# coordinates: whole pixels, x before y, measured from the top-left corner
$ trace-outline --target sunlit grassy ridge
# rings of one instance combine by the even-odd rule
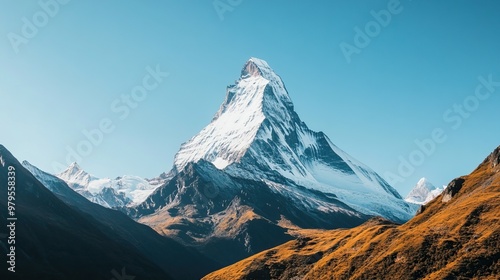
[[[305,279],[309,280],[326,279],[488,279],[499,279],[500,269],[500,146],[470,175],[457,178],[464,180],[460,189],[459,179],[453,188],[457,191],[448,202],[443,202],[443,198],[450,190],[446,191],[427,205],[423,212],[405,224],[397,225],[381,219],[373,219],[358,227],[346,230],[318,231],[301,231],[302,237],[258,254],[206,276],[206,280],[237,279]]]

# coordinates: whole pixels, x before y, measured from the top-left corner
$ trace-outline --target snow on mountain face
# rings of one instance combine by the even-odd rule
[[[158,187],[165,182],[160,179],[147,180],[136,176],[127,175],[114,179],[105,178],[100,179],[93,176],[84,171],[77,163],[73,163],[64,171],[56,176],[64,180],[70,187],[88,199],[93,202],[109,208],[117,207],[130,206],[136,205],[142,202]]]
[[[177,170],[181,170],[190,162],[196,162],[201,159],[211,162],[220,169],[223,169],[230,164],[240,160],[253,141],[262,123],[265,119],[262,106],[263,106],[264,93],[270,81],[262,75],[262,69],[268,69],[267,63],[256,59],[251,59],[246,65],[242,72],[242,77],[237,85],[228,88],[226,99],[210,124],[191,140],[183,145],[175,158],[175,166]],[[271,78],[269,75],[270,69],[263,73],[269,74],[265,77]]]
[[[180,172],[189,162],[197,162],[202,159],[212,163],[219,169],[224,170],[233,176],[259,180],[267,179],[273,181],[282,176],[302,186],[326,193],[333,193],[350,206],[365,214],[382,216],[395,215],[402,220],[409,219],[413,214],[396,190],[371,169],[353,158],[332,143],[324,133],[311,131],[294,110],[293,104],[281,79],[265,61],[252,57],[245,65],[236,84],[228,87],[226,98],[210,124],[190,140],[182,145],[175,158],[174,171]]]
[[[42,171],[35,166],[28,162],[29,161],[24,160],[22,163],[23,167],[25,168],[36,177],[39,181],[43,182],[47,182],[49,183],[54,181],[54,178],[50,176],[48,176]],[[49,189],[49,190],[54,191],[51,187],[53,185],[49,184],[45,184],[43,185]]]
[[[428,182],[426,178],[421,178],[415,187],[413,188],[405,199],[408,202],[416,204],[425,205],[439,195],[444,191],[444,187],[439,189],[429,182]]]

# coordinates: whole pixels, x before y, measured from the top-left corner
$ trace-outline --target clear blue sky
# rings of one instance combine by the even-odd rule
[[[363,28],[375,18],[370,11],[387,10],[389,1],[289,1],[245,0],[220,16],[211,1],[69,1],[44,18],[43,9],[37,1],[0,0],[0,141],[20,159],[26,159],[43,169],[52,172],[54,162],[65,163],[66,147],[75,148],[85,137],[81,130],[97,128],[102,119],[109,118],[114,128],[79,164],[98,177],[114,177],[125,174],[153,177],[170,169],[179,146],[208,124],[224,98],[226,86],[234,82],[246,60],[253,56],[267,60],[283,79],[302,119],[314,130],[322,130],[340,147],[381,174],[399,174],[400,156],[407,158],[418,148],[413,140],[428,138],[435,128],[442,128],[447,137],[413,172],[394,185],[403,196],[424,175],[436,185],[447,184],[452,178],[471,172],[500,142],[499,122],[500,86],[484,100],[473,99],[479,75],[500,82],[500,2],[492,0],[478,1],[401,1],[387,26],[372,30],[373,38],[347,61],[340,47],[342,41],[355,46],[355,27]],[[171,74],[123,119],[110,107],[122,94],[129,95],[135,86],[141,85],[149,67],[157,67]],[[24,41],[17,41],[18,54],[13,50],[12,33],[23,36],[24,18],[41,26],[34,32],[26,26]],[[453,111],[444,119],[442,114],[465,101],[474,109],[466,119]]]

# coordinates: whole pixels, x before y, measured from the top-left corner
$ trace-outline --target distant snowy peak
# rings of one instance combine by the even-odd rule
[[[425,205],[443,192],[444,188],[438,188],[429,182],[426,178],[421,178],[405,199],[406,201],[411,203]]]
[[[64,181],[73,189],[88,199],[93,202],[109,208],[135,205],[143,202],[154,190],[166,181],[160,177],[149,180],[136,176],[127,175],[113,179],[105,178],[101,179],[93,176],[86,172],[76,163],[72,163],[66,170],[56,176]]]
[[[91,182],[99,180],[98,178],[92,176],[86,172],[75,162],[74,162],[64,171],[58,175],[56,176],[63,180],[67,182],[71,182],[72,183],[71,188],[76,189],[84,188],[90,184]]]

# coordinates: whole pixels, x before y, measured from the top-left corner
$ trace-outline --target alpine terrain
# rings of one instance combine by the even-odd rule
[[[410,192],[405,199],[407,202],[415,204],[424,205],[426,204],[443,192],[446,186],[442,188],[437,188],[425,178],[419,179],[419,181]]]
[[[274,279],[278,280],[299,279],[309,280],[324,279],[421,279],[429,280],[440,279],[499,279],[500,271],[500,184],[500,147],[497,147],[471,174],[454,179],[447,187],[443,193],[421,208],[420,213],[404,225],[397,225],[379,218],[375,218],[358,227],[351,229],[323,231],[303,230],[301,238],[263,252],[206,276],[204,280]]]
[[[0,211],[0,217],[5,220],[13,214],[16,218],[15,227],[15,243],[2,237],[0,241],[0,252],[4,255],[15,253],[15,274],[5,269],[0,270],[0,279],[134,279],[197,279],[220,266],[192,248],[187,248],[170,238],[160,235],[149,227],[136,222],[119,211],[106,208],[91,202],[73,190],[62,180],[53,175],[44,172],[25,161],[21,164],[4,146],[0,145],[0,180],[6,183],[8,177],[15,178],[15,210],[7,210],[7,188],[0,188],[0,205],[4,210]],[[0,230],[2,236],[4,231]]]
[[[157,178],[149,180],[134,176],[127,175],[113,179],[106,178],[102,179],[94,177],[86,172],[75,162],[64,171],[56,176],[65,181],[71,188],[89,200],[108,208],[117,208],[127,206],[132,206],[142,202],[158,187],[165,182],[161,176]]]
[[[173,237],[185,244],[195,247],[220,263],[228,264],[244,257],[282,243],[293,238],[294,231],[301,228],[333,229],[357,226],[376,215],[401,224],[411,218],[415,210],[378,174],[337,147],[324,133],[312,131],[299,117],[282,80],[265,61],[252,57],[244,66],[236,83],[228,87],[225,99],[209,125],[182,146],[176,155],[173,168],[167,175],[165,184],[158,188],[142,203],[126,210],[129,215],[165,235]]]
[[[0,253],[4,256],[10,255],[9,260],[14,271],[8,271],[6,261],[0,272],[0,279],[48,279],[52,280],[75,279],[112,279],[115,271],[118,275],[120,272],[146,279],[172,279],[168,274],[136,248],[124,239],[114,233],[111,225],[106,225],[85,213],[67,204],[57,197],[20,164],[17,160],[4,146],[0,145],[0,182],[15,181],[15,185],[9,189],[9,196],[15,191],[15,200],[7,200],[7,187],[0,188],[0,218],[4,221],[13,217],[18,220],[8,221],[12,228],[2,227],[0,234],[4,233],[9,228],[9,239],[1,237],[0,242]],[[147,227],[135,223],[117,211],[106,209],[115,213],[115,217],[122,217],[126,219],[147,231]],[[85,202],[92,205],[99,206],[89,202],[78,194],[73,193]],[[159,237],[162,241],[167,239]]]

